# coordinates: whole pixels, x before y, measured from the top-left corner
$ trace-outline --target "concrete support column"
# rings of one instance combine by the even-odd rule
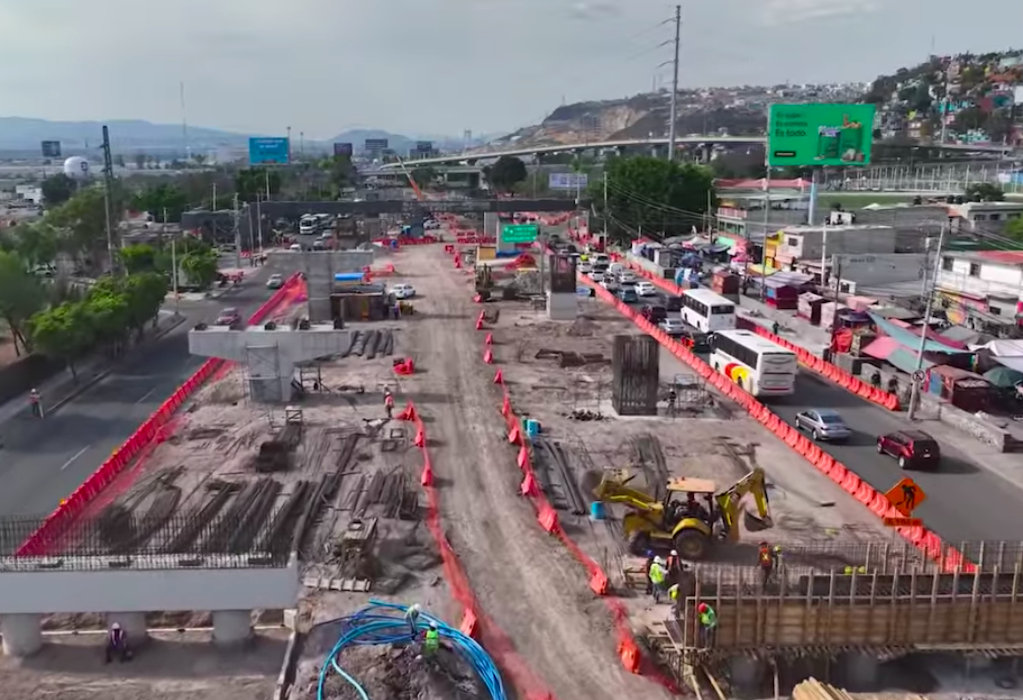
[[[39,614],[2,614],[0,618],[0,635],[2,635],[2,649],[4,654],[8,656],[21,657],[31,656],[42,648],[43,640]]]
[[[845,680],[844,685],[849,692],[870,692],[877,688],[880,663],[876,657],[868,654],[860,653],[848,653],[841,658],[841,670],[842,676]]]
[[[108,631],[112,624],[116,622],[127,635],[128,641],[130,645],[135,646],[141,645],[148,637],[145,613],[139,612],[115,612],[107,614],[106,618]]]
[[[251,621],[251,613],[247,610],[230,610],[226,611],[213,611],[213,641],[219,645],[235,645],[246,642],[251,635],[252,630]]]
[[[731,687],[742,697],[756,696],[760,688],[764,672],[764,666],[762,662],[744,655],[732,656],[729,661]]]

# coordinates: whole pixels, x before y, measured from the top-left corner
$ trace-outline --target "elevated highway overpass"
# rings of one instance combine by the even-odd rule
[[[525,156],[551,154],[579,151],[642,148],[666,146],[670,140],[666,137],[649,137],[647,138],[602,141],[516,148],[512,147],[488,152],[477,152],[445,155],[409,161],[405,163],[407,167],[453,164],[466,161],[471,165],[480,160],[491,160],[506,156]],[[696,135],[675,138],[675,145],[764,145],[767,139],[762,136],[737,136]],[[942,145],[921,144],[931,148],[954,152],[999,153],[1011,153],[1014,149],[1010,146],[988,145],[984,146],[949,144]],[[401,168],[398,162],[380,165],[379,170],[393,170]]]

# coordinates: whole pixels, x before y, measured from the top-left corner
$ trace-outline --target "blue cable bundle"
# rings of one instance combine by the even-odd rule
[[[356,689],[362,700],[370,700],[366,692],[356,680],[341,668],[336,657],[347,647],[355,645],[375,645],[406,644],[413,641],[405,615],[408,607],[372,600],[369,606],[348,617],[340,618],[344,631],[322,665],[317,688],[317,700],[325,700],[323,692],[330,667]],[[485,651],[475,640],[423,611],[418,617],[417,626],[419,630],[427,630],[431,623],[435,623],[440,636],[474,671],[486,687],[492,700],[507,700],[501,677],[493,661]]]

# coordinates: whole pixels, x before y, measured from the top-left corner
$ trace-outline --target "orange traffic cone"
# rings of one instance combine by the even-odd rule
[[[493,383],[498,384],[503,384],[503,371],[499,368],[495,374],[494,378]]]

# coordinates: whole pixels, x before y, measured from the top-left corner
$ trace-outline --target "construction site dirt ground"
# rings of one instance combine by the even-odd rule
[[[104,664],[104,635],[57,636],[48,638],[43,650],[30,658],[20,660],[0,656],[0,700],[17,700],[52,697],[62,700],[136,700],[143,697],[152,700],[271,700],[287,643],[288,630],[259,632],[254,641],[243,649],[219,650],[211,644],[209,633],[163,633],[153,636],[129,662]]]
[[[411,398],[423,417],[434,469],[441,523],[465,570],[481,616],[482,642],[503,670],[507,686],[529,693],[548,690],[561,700],[588,700],[598,697],[668,697],[668,693],[651,680],[625,672],[616,653],[617,640],[608,607],[588,589],[586,572],[559,540],[548,535],[539,526],[533,506],[518,495],[519,473],[513,448],[509,447],[492,382],[493,370],[481,364],[482,335],[473,329],[479,306],[472,304],[471,276],[455,270],[440,246],[407,247],[393,258],[400,279],[409,281],[417,289],[416,314],[407,326],[406,348],[416,361],[417,373],[399,379],[398,403]]]

